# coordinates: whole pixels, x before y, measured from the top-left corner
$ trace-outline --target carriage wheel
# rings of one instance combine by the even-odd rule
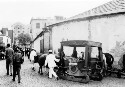
[[[103,77],[102,73],[99,73],[96,79],[97,81],[101,81],[103,78]]]
[[[86,83],[87,83],[91,80],[90,79],[89,75],[85,75],[85,76],[86,77],[82,78],[81,82]]]

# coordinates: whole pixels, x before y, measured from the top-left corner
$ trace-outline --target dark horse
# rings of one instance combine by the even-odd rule
[[[43,66],[44,66],[47,54],[36,54],[38,55],[34,58],[34,62],[39,64],[39,69],[38,73],[43,74],[42,67]]]

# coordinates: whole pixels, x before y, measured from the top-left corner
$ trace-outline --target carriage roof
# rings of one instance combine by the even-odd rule
[[[101,47],[102,45],[102,43],[98,42],[91,41],[83,40],[71,40],[67,41],[62,41],[61,44],[63,46],[78,47],[83,47],[87,46],[96,47]]]

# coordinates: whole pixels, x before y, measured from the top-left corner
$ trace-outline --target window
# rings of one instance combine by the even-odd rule
[[[94,58],[98,58],[99,54],[98,47],[92,47],[91,50],[91,57]]]
[[[36,28],[40,28],[40,23],[36,23]]]

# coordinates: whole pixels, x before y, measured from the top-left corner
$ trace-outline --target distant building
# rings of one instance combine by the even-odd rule
[[[44,19],[36,18],[32,18],[30,22],[31,28],[32,39],[35,39],[37,35],[38,36],[40,33],[41,32],[47,27],[45,26],[47,26],[60,21],[64,19],[62,16],[55,16],[55,18],[54,19],[48,18]],[[32,42],[32,47],[38,52],[40,52],[40,48],[41,50],[40,46],[39,48],[41,41],[40,37],[39,39],[37,39],[33,44]]]
[[[16,23],[12,25],[12,28],[14,37],[18,37],[19,34],[24,33],[25,28],[24,24],[20,23]]]
[[[13,24],[12,26],[13,34],[13,38],[19,37],[17,36],[22,33],[27,34],[29,34],[31,37],[31,31],[30,33],[31,29],[31,26],[29,25],[25,25],[21,23],[18,22],[18,23]],[[14,42],[17,43],[19,41]]]
[[[13,45],[12,44],[13,37],[11,32],[10,34],[10,30],[7,29],[9,28],[2,28],[0,36],[0,45],[5,46],[9,43],[9,44]],[[11,36],[12,36],[12,37],[11,38]]]
[[[5,46],[9,43],[10,44],[11,44],[11,40],[10,37],[4,35],[0,35],[0,45]]]
[[[10,37],[12,45],[13,43],[13,30],[8,30],[8,36]]]

